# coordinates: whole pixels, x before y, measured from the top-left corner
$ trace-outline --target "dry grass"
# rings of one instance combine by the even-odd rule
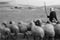
[[[44,11],[43,11],[39,9],[30,10],[28,9],[14,9],[4,8],[0,8],[0,22],[5,21],[3,20],[8,20],[6,21],[11,20],[17,21],[24,20],[22,21],[30,20],[36,18],[46,18]]]

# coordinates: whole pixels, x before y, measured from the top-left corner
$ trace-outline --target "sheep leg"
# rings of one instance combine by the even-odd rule
[[[39,37],[39,40],[43,40],[43,38]]]
[[[52,40],[55,40],[53,36]]]
[[[54,40],[54,37],[49,37],[49,40]]]
[[[36,36],[32,36],[34,37],[34,40],[36,40]]]
[[[26,38],[26,34],[24,32],[24,37],[22,38]]]
[[[29,40],[29,36],[27,34],[26,38],[27,36],[27,40]]]

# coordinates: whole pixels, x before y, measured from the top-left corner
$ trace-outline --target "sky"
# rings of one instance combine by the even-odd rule
[[[39,6],[43,6],[44,5],[44,1],[45,1],[47,6],[50,5],[60,5],[60,0],[0,0],[0,2],[3,1],[12,1],[10,3],[14,5],[15,4],[21,4],[28,5]]]

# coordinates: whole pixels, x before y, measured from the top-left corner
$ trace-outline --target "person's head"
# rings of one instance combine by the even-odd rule
[[[54,8],[50,8],[50,11],[55,11],[55,9]]]

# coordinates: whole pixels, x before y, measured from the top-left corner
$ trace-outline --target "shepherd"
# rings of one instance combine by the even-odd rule
[[[56,10],[55,12],[54,8],[50,8],[50,15],[46,17],[48,17],[50,22],[53,22],[53,19],[56,23],[58,20],[56,14]]]

